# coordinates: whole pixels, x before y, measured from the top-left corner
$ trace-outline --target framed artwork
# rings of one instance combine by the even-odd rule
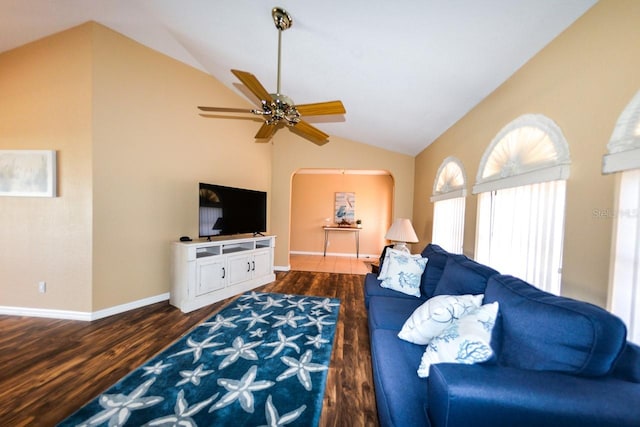
[[[56,151],[52,150],[0,150],[0,196],[43,197],[56,197]]]
[[[353,224],[355,221],[355,192],[335,192],[335,209],[334,220],[336,224]]]

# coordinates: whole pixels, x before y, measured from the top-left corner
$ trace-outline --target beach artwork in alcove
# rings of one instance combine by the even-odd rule
[[[335,192],[335,211],[334,220],[337,225],[352,225],[355,221],[355,192]]]

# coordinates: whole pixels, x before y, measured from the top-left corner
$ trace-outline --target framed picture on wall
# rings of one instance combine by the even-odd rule
[[[355,192],[335,192],[335,209],[334,220],[336,224],[340,225],[353,224],[355,221]]]
[[[52,150],[0,150],[0,196],[43,197],[56,197],[56,151]]]

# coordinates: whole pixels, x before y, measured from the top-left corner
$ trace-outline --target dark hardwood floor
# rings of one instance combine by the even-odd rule
[[[87,402],[227,304],[228,300],[185,314],[164,302],[92,322],[6,316],[0,316],[0,426],[54,426]],[[364,303],[362,275],[291,271],[277,273],[277,281],[256,289],[258,291],[325,296],[341,299],[339,319],[327,382],[320,426],[377,426],[378,422],[374,395],[367,321]]]

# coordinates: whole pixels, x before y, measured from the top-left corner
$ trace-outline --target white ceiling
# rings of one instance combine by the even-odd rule
[[[345,117],[304,117],[310,122],[330,134],[410,155],[416,155],[463,116],[594,4],[596,0],[374,0],[273,1],[243,0],[0,0],[0,53],[92,19],[154,49],[208,73],[244,96],[235,77],[228,71],[232,68],[252,72],[270,92],[276,92],[277,54],[277,33],[271,17],[272,6],[283,6],[293,17],[293,26],[282,34],[282,92],[299,104],[341,99],[347,110]],[[213,100],[203,99],[201,104],[217,106]]]

